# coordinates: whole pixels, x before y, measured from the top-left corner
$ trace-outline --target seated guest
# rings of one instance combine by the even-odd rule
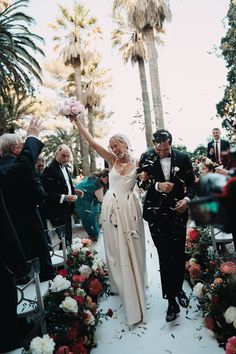
[[[82,198],[78,198],[75,203],[76,207],[76,212],[79,216],[81,220],[83,226],[89,237],[93,241],[97,241],[100,230],[99,222],[100,206],[102,202],[104,193],[106,190],[108,183],[108,178],[109,170],[105,169],[100,172],[86,177],[77,184],[76,188],[80,190],[84,193]]]

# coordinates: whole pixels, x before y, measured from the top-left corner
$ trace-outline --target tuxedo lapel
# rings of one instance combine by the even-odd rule
[[[177,157],[175,152],[172,148],[171,153],[171,163],[170,178],[170,182],[174,182],[175,178],[174,168],[177,166]]]

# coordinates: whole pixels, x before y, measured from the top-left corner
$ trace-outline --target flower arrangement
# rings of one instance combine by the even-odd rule
[[[108,294],[110,290],[107,269],[104,261],[96,257],[96,251],[90,248],[92,242],[88,239],[83,239],[75,238],[68,250],[68,258],[67,262],[68,266],[67,270],[61,270],[51,283],[49,289],[49,293],[44,300],[48,333],[55,343],[55,349],[57,354],[64,353],[81,353],[86,354],[90,352],[91,348],[96,347],[96,342],[95,333],[97,325],[101,323],[103,318],[112,317],[113,313],[110,308],[104,315],[98,308],[98,299],[102,296]]]
[[[236,354],[236,336],[232,336],[234,337],[229,338],[226,345],[226,354]]]
[[[232,261],[222,261],[215,273],[215,277],[211,283],[199,284],[201,283],[196,284],[193,290],[193,293],[197,298],[203,314],[204,324],[208,330],[212,331],[220,346],[225,347],[228,339],[236,335],[236,299],[235,295],[236,291],[236,264]]]
[[[60,108],[59,110],[59,114],[69,117],[70,116],[75,116],[84,112],[84,106],[74,97],[70,97],[66,99],[64,103]]]
[[[186,252],[189,256],[189,259],[185,262],[185,267],[190,285],[190,286],[194,286],[199,280],[203,282],[210,282],[214,278],[215,272],[220,261],[219,255],[209,247],[211,244],[210,232],[209,227],[203,227],[199,228],[188,228],[186,238]]]

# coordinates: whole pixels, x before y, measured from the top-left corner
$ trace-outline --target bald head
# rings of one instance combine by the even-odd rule
[[[55,154],[55,158],[62,166],[67,164],[70,160],[71,154],[71,149],[65,144],[60,144],[57,149]]]

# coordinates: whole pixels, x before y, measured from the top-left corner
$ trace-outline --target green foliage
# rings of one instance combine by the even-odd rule
[[[227,15],[228,29],[226,34],[221,40],[221,48],[222,54],[226,62],[226,65],[228,69],[227,79],[228,81],[228,85],[225,89],[224,96],[216,105],[217,112],[219,116],[223,118],[223,127],[230,131],[230,124],[232,120],[235,113],[236,91],[236,50],[235,52],[236,44],[236,4],[234,0],[230,0],[229,9]]]

